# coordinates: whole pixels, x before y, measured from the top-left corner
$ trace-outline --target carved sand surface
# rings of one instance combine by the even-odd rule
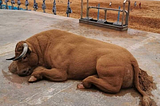
[[[143,85],[146,85],[146,87],[140,87],[145,91],[147,91],[149,86],[150,86],[156,89],[151,90],[151,97],[153,101],[153,106],[160,106],[160,72],[159,74],[160,66],[160,50],[156,48],[160,48],[160,35],[156,33],[152,33],[138,30],[130,29],[130,28],[125,32],[121,32],[113,30],[102,28],[97,27],[89,25],[79,24],[78,19],[62,17],[63,16],[55,16],[51,14],[44,14],[39,12],[35,12],[13,11],[4,10],[0,12],[1,15],[0,20],[0,68],[1,69],[0,76],[0,105],[5,106],[11,105],[16,106],[29,106],[27,105],[50,106],[55,105],[64,106],[68,105],[69,106],[112,106],[110,105],[119,106],[126,106],[130,105],[134,106],[141,105],[142,96],[138,92],[133,89],[126,89],[122,90],[117,94],[107,94],[102,92],[95,88],[86,90],[81,90],[77,89],[77,84],[81,82],[81,81],[70,80],[65,82],[52,82],[45,80],[40,81],[35,83],[28,83],[27,81],[30,77],[20,77],[9,72],[8,67],[11,62],[5,60],[5,59],[13,56],[16,43],[21,40],[25,40],[33,35],[46,30],[55,29],[66,31],[71,33],[90,38],[95,39],[114,44],[121,46],[125,48],[131,52],[137,60],[141,69],[145,70],[147,72],[147,76],[143,70],[139,77],[146,76],[139,82]],[[153,81],[156,85],[152,84],[152,78],[148,80],[148,76],[153,76]],[[145,82],[147,78],[148,82]]]

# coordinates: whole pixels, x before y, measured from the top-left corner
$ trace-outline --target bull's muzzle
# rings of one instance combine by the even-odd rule
[[[32,73],[32,69],[30,68],[28,68],[23,70],[19,73],[17,74],[20,76],[27,76],[31,74]]]

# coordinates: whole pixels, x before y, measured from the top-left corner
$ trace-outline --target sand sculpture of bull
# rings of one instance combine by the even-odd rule
[[[48,31],[42,32],[31,37],[24,41],[20,41],[16,46],[15,51],[15,57],[8,59],[9,60],[13,60],[12,64],[8,67],[11,72],[16,71],[16,74],[23,76],[31,75],[29,82],[34,82],[46,78],[52,81],[65,81],[68,79],[73,79],[77,80],[82,79],[82,83],[78,84],[77,87],[81,89],[86,88],[91,88],[92,85],[107,93],[118,93],[121,88],[126,88],[135,87],[143,97],[142,102],[144,106],[151,106],[151,100],[150,98],[143,88],[145,88],[145,84],[142,82],[146,82],[141,74],[143,72],[140,69],[136,60],[130,52],[123,48],[119,46],[92,39],[87,38],[70,33],[64,31],[56,30],[50,30]]]

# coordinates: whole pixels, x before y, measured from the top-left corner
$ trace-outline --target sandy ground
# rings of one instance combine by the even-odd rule
[[[128,31],[121,32],[104,28],[102,28],[90,25],[79,24],[78,19],[70,18],[59,16],[55,16],[52,14],[45,14],[41,12],[36,12],[32,11],[30,12],[24,11],[0,10],[0,86],[0,106],[141,106],[141,101],[142,97],[138,92],[133,89],[125,89],[117,94],[110,94],[104,93],[96,89],[91,89],[79,90],[75,88],[77,88],[77,84],[81,82],[81,81],[70,80],[65,82],[52,82],[45,80],[34,83],[28,83],[27,81],[29,77],[18,77],[17,75],[11,74],[8,70],[8,66],[12,62],[5,59],[14,56],[14,50],[15,46],[18,41],[26,39],[31,36],[45,30],[53,29],[57,29],[69,32],[86,37],[99,40],[110,43],[116,44],[125,48],[129,50],[134,56],[137,60],[141,68],[146,71],[151,76],[153,76],[154,81],[156,84],[157,89],[152,91],[153,96],[151,96],[154,102],[159,106],[160,106],[160,72],[159,74],[160,66],[160,49],[156,49],[160,47],[160,34],[158,34],[136,30],[129,28]],[[153,104],[152,106],[157,106]]]
[[[129,28],[137,29],[147,31],[153,32],[160,33],[160,1],[142,0],[137,0],[137,7],[134,7],[134,1],[131,1],[131,10],[129,20]],[[118,9],[119,6],[121,6],[122,8],[123,0],[97,0],[89,0],[89,6],[96,6],[99,2],[101,7],[112,8]],[[81,2],[81,0],[70,0],[71,4],[71,8],[73,12],[74,13],[70,14],[70,17],[76,18],[80,18]],[[68,0],[56,0],[57,14],[58,15],[66,16],[66,14],[67,4]],[[46,12],[48,13],[52,13],[53,4],[53,0],[46,0]],[[107,20],[116,21],[117,19],[117,12],[111,12],[109,11],[107,15]],[[98,17],[97,16],[97,10],[92,10],[89,15],[94,18]],[[36,11],[42,11],[42,0],[37,0],[39,9]],[[33,10],[33,1],[29,0],[29,9]],[[85,17],[86,9],[86,1],[88,0],[83,0],[84,2],[84,15]],[[104,11],[100,11],[100,18],[103,19],[104,15]],[[25,5],[25,0],[21,0],[22,5],[20,6],[24,8],[25,8],[24,3]],[[142,4],[142,8],[140,9],[138,4],[139,4],[140,1]],[[109,7],[109,2],[112,1],[112,5],[113,6]],[[17,6],[17,5],[18,4],[14,5]]]

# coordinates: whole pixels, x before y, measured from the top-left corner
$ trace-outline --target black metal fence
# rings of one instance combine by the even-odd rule
[[[20,7],[21,5],[21,1],[19,0],[17,2],[17,8],[15,5],[15,1],[14,0],[8,1],[10,0],[3,0],[5,1],[1,0],[0,1],[0,9],[4,9],[15,10],[24,10],[31,11],[29,8],[28,10],[29,2],[30,1],[26,0],[24,4],[25,4],[26,8],[25,9]],[[70,16],[68,15],[72,13],[72,11],[70,5],[70,0],[68,0],[66,12],[68,18]],[[56,14],[56,0],[53,0],[53,6],[52,11],[55,16]],[[33,9],[34,11],[38,10],[38,2],[37,4],[36,0],[34,0]],[[43,0],[42,7],[43,12],[45,13],[46,11],[45,12],[46,7],[45,0]],[[8,2],[12,3],[10,4],[12,5],[8,5]]]

